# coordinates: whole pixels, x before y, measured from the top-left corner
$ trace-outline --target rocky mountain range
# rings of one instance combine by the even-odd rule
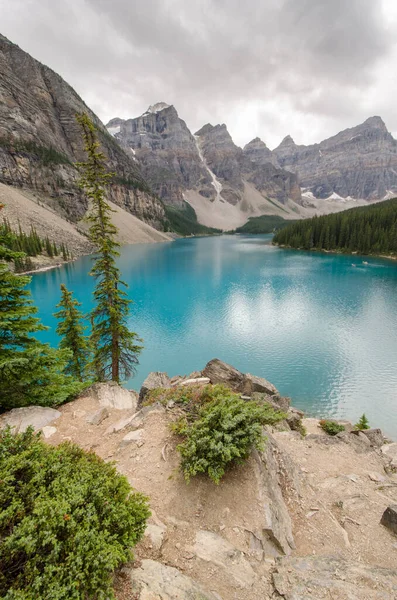
[[[4,37],[0,35],[0,183],[26,188],[37,193],[40,200],[61,216],[77,224],[87,211],[87,202],[78,185],[78,174],[74,164],[84,158],[80,132],[75,119],[76,112],[87,112],[98,128],[101,145],[108,158],[108,166],[115,174],[109,193],[109,199],[117,206],[159,230],[170,229],[168,205],[176,209],[185,209],[187,202],[194,210],[200,224],[226,230],[241,226],[252,216],[275,215],[291,219],[338,211],[374,200],[380,200],[397,193],[397,144],[380,117],[372,117],[356,127],[344,131],[320,143],[308,146],[298,145],[288,135],[273,152],[258,136],[241,149],[234,143],[225,124],[206,124],[193,135],[174,107],[163,102],[153,105],[141,116],[129,119],[114,118],[105,127],[79,96],[60,76]]]
[[[296,144],[290,136],[285,137],[279,146],[272,153],[277,160],[276,164],[297,174],[303,189],[318,198],[325,199],[333,194],[337,197],[373,200],[382,200],[390,193],[397,191],[397,142],[388,131],[381,117],[373,116],[358,126],[344,130],[336,135],[317,144],[305,146]]]
[[[125,120],[118,118],[112,119],[107,126],[108,130],[126,150],[130,150],[142,166],[143,174],[164,203],[183,208],[185,200],[193,207],[200,223],[225,229],[240,225],[250,217],[262,214],[277,214],[286,218],[297,218],[338,211],[370,201],[390,197],[397,189],[397,144],[380,117],[371,117],[362,124],[342,132],[320,143],[308,146],[296,145],[289,135],[272,152],[258,136],[242,149],[234,144],[225,124],[213,125],[207,124],[193,135],[174,107],[161,102],[152,106],[141,116]]]
[[[59,75],[33,58],[0,34],[0,183],[13,186],[26,187],[38,193],[42,201],[72,222],[77,222],[86,213],[87,203],[78,185],[78,175],[74,162],[84,160],[80,129],[75,120],[76,113],[86,112],[98,128],[102,147],[108,158],[108,166],[115,174],[109,193],[109,199],[128,212],[159,229],[163,229],[165,218],[164,206],[152,192],[131,152],[126,153],[109,133],[101,122],[78,95]]]
[[[140,117],[123,120],[115,117],[107,125],[108,130],[126,150],[130,150],[142,166],[142,172],[154,190],[165,203],[182,208],[186,200],[195,210],[199,221],[206,225],[227,229],[243,224],[250,216],[264,214],[289,214],[297,210],[302,199],[297,176],[276,165],[274,158],[268,159],[269,150],[261,140],[255,140],[242,149],[235,145],[225,125],[206,125],[193,135],[174,107],[161,102],[152,106]]]

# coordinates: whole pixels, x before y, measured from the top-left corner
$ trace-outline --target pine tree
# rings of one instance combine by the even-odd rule
[[[36,316],[37,309],[33,304],[29,291],[25,289],[30,280],[29,277],[17,275],[10,271],[6,263],[18,259],[23,260],[24,255],[8,249],[3,234],[0,238],[0,410],[33,404],[47,406],[60,404],[81,389],[81,384],[74,378],[65,374],[64,370],[70,358],[70,351],[53,349],[37,340],[32,334],[46,329]]]
[[[357,429],[361,430],[365,430],[370,429],[369,422],[365,414],[365,412],[360,418],[358,422],[355,426]]]
[[[84,333],[87,327],[82,324],[83,316],[79,309],[81,303],[74,299],[72,292],[68,291],[65,285],[61,283],[61,301],[57,306],[60,310],[54,314],[59,321],[56,331],[58,335],[62,338],[59,347],[62,349],[68,349],[73,353],[65,369],[66,373],[72,375],[83,382],[88,362],[90,358],[90,344]]]
[[[128,319],[131,302],[123,288],[127,287],[120,277],[120,272],[116,264],[116,259],[119,255],[118,249],[119,245],[115,238],[118,229],[111,222],[112,210],[105,200],[105,187],[109,182],[112,175],[107,172],[105,158],[100,149],[95,127],[86,114],[77,115],[77,120],[81,127],[88,161],[77,164],[81,174],[81,185],[90,201],[91,209],[88,219],[90,226],[89,234],[91,241],[97,246],[97,254],[90,274],[96,279],[96,287],[94,293],[95,306],[91,314],[93,353],[92,368],[99,380],[112,380],[118,382],[129,378],[135,369],[141,349],[140,340],[136,333],[128,330]]]

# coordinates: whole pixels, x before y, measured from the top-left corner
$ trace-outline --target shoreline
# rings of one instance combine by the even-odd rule
[[[281,249],[294,250],[306,252],[312,252],[330,254],[345,256],[349,256],[353,257],[356,256],[368,258],[381,258],[394,261],[397,261],[397,255],[390,255],[368,254],[361,254],[357,251],[351,252],[344,252],[336,250],[330,250],[311,248],[312,249],[296,248],[282,244],[279,244],[272,242],[272,245]]]

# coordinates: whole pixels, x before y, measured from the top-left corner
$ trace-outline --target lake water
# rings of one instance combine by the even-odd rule
[[[281,393],[293,398],[293,404],[312,414],[357,420],[364,411],[373,426],[380,426],[392,437],[397,438],[397,263],[382,259],[281,250],[270,244],[271,236],[219,236],[221,237],[182,239],[169,243],[123,247],[119,264],[134,303],[130,321],[131,328],[144,338],[145,348],[141,356],[137,376],[127,384],[137,390],[149,371],[167,371],[170,375],[183,374],[202,369],[208,360],[217,357],[244,371],[265,377],[277,386]],[[90,311],[93,282],[88,273],[92,258],[85,257],[63,268],[33,275],[31,289],[43,322],[52,329],[40,335],[43,340],[56,344],[54,310],[60,296],[59,285],[65,283],[82,303],[84,311]]]

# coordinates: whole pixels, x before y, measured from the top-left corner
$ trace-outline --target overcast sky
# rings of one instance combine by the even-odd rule
[[[243,145],[258,135],[273,149],[289,133],[298,144],[316,142],[375,115],[381,115],[390,131],[397,133],[397,0],[33,0],[0,0],[1,33],[56,71],[69,82],[105,123],[112,117],[130,118],[142,114],[150,104],[163,101],[173,104],[193,132],[206,123],[226,123],[235,143]]]

